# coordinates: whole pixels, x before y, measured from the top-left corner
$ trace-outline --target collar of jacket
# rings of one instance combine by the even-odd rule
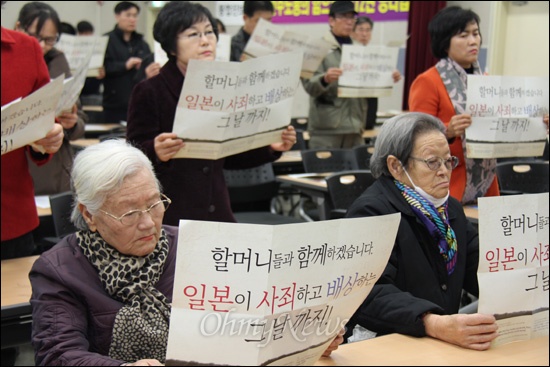
[[[331,31],[330,30],[323,36],[323,40],[324,40],[329,43],[332,47],[332,49],[341,49],[341,46],[336,39]]]
[[[113,31],[115,35],[125,42],[126,42],[124,39],[124,33],[116,24],[115,27]],[[143,36],[135,31],[134,31],[131,33],[130,42],[138,41],[136,40],[140,40],[144,37]]]
[[[179,99],[183,85],[184,77],[177,65],[175,58],[166,62],[164,66],[161,68],[159,76],[163,81],[170,93],[174,94]]]

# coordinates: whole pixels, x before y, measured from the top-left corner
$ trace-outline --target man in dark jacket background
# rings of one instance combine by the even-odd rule
[[[231,39],[231,48],[230,61],[242,61],[242,54],[260,18],[271,21],[274,13],[274,8],[271,1],[244,1],[243,8],[243,15],[244,25]]]
[[[140,9],[138,5],[124,0],[116,5],[115,12],[116,25],[113,31],[107,33],[109,38],[104,61],[105,73],[103,97],[103,109],[105,122],[113,123],[121,121],[126,121],[129,99],[134,86],[141,81],[141,77],[137,76],[143,59],[151,53],[150,49],[142,35],[136,32],[136,27]]]

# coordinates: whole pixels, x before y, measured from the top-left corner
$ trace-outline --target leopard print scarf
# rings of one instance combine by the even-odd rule
[[[496,159],[475,159],[467,157],[466,142],[464,135],[461,138],[466,170],[466,187],[461,201],[462,205],[476,203],[478,198],[484,196],[487,191],[493,182],[496,171]],[[457,114],[462,114],[466,112],[467,82],[467,74],[463,68],[450,58],[443,58],[435,65],[444,84]],[[477,60],[473,65],[475,75],[481,74]]]
[[[108,244],[103,239],[97,232],[85,231],[77,232],[77,243],[93,266],[97,269],[99,277],[107,293],[114,298],[124,303],[123,307],[119,310],[115,318],[109,356],[116,359],[132,362],[142,359],[157,359],[164,364],[168,337],[170,310],[170,305],[166,297],[153,286],[160,280],[168,253],[168,240],[163,228],[158,244],[152,253],[144,257],[137,257],[124,255]]]

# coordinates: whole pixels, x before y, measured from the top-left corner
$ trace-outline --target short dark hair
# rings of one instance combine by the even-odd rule
[[[271,1],[244,1],[243,10],[243,14],[247,15],[249,17],[253,17],[256,12],[259,11],[268,11],[272,13],[274,12],[274,7]]]
[[[77,25],[77,29],[78,33],[92,32],[92,33],[94,32],[94,28],[92,24],[90,22],[83,20],[84,21],[80,21]]]
[[[373,28],[374,24],[371,18],[370,18],[366,16],[360,16],[356,18],[356,21],[354,25],[354,31],[357,26],[362,24],[367,23],[371,26],[371,30]]]
[[[156,41],[160,43],[162,49],[166,52],[169,59],[176,58],[171,54],[177,50],[177,38],[180,33],[189,28],[194,24],[200,21],[207,20],[211,23],[217,38],[218,36],[218,31],[215,19],[207,8],[198,3],[193,3],[186,1],[171,1],[162,8],[157,17],[153,27],[153,36]]]
[[[218,18],[216,18],[216,26],[218,29],[218,33],[224,33],[226,32],[226,28],[224,23]]]
[[[475,22],[479,27],[480,19],[476,13],[469,9],[464,9],[458,6],[451,6],[442,9],[433,17],[429,23],[428,28],[431,40],[431,48],[433,56],[439,59],[446,58],[449,50],[451,38],[465,30],[468,24]]]
[[[114,9],[115,14],[119,14],[122,12],[132,8],[136,8],[139,14],[140,10],[140,7],[136,4],[132,2],[126,1],[122,1],[117,4]]]
[[[58,33],[61,29],[61,23],[58,15],[54,8],[47,4],[42,2],[31,2],[25,4],[21,9],[19,13],[18,20],[20,26],[23,30],[27,31],[28,29],[37,18],[38,20],[36,28],[36,33],[39,34],[47,20],[51,20],[54,24]]]
[[[70,24],[66,22],[61,22],[60,24],[59,33],[63,33],[72,35],[76,35],[76,29]]]

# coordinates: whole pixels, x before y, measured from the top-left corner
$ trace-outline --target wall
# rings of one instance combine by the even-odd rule
[[[112,30],[115,24],[114,8],[119,1],[103,1],[103,5],[99,5],[97,1],[42,1],[53,7],[58,13],[61,20],[69,23],[76,27],[77,23],[82,20],[87,20],[93,24],[97,32],[102,34]],[[1,13],[1,23],[3,27],[13,29],[20,10],[27,1],[8,1],[3,7]],[[147,26],[144,15],[147,8],[148,1],[132,1],[141,7],[140,16],[138,23],[138,32],[144,34],[147,30]]]
[[[506,41],[504,45],[502,71],[502,75],[521,76],[549,76],[549,46],[550,42],[548,33],[549,27],[549,1],[529,1],[523,6],[519,6],[513,5],[511,1],[506,1],[505,8],[507,14],[505,27],[505,32],[503,36]]]
[[[521,7],[511,5],[510,1],[502,2],[480,1],[476,2],[448,1],[448,5],[458,5],[474,10],[481,18],[480,26],[483,37],[483,43],[480,58],[482,68],[494,75],[548,75],[549,44],[548,33],[548,1],[539,2],[531,1]],[[83,19],[90,21],[102,34],[113,29],[115,23],[113,10],[118,1],[104,1],[101,7],[97,1],[73,1],[69,2],[55,1],[45,1],[57,10],[62,20],[74,24]],[[374,27],[372,44],[384,44],[391,40],[405,38],[407,30],[407,22],[378,22]],[[138,32],[143,33],[152,48],[153,42],[151,32],[158,9],[149,8],[150,1],[134,1],[142,8],[138,25]],[[403,80],[395,85],[392,96],[379,99],[379,110],[398,110],[402,106]],[[7,1],[1,13],[1,20],[4,27],[13,28],[19,11],[24,2]],[[306,94],[300,86],[293,108],[293,117],[307,116],[309,100]],[[328,31],[328,24],[288,25],[288,28],[300,32],[322,35]],[[198,1],[214,12],[216,3],[212,1]],[[228,33],[235,34],[238,30],[239,26],[228,26]],[[400,54],[404,54],[403,48]]]
[[[487,62],[483,66],[485,71],[493,75],[522,76],[548,76],[549,64],[549,46],[550,42],[548,33],[549,25],[549,1],[527,1],[523,2],[505,1],[486,1],[470,2],[448,1],[448,5],[458,5],[474,10],[480,17],[480,27],[483,38],[483,47],[487,52]],[[516,3],[523,3],[523,5],[516,5]]]

